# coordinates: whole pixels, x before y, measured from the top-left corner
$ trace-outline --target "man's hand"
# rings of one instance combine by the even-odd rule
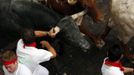
[[[60,33],[60,28],[56,26],[56,27],[51,29],[48,33],[48,35],[52,37],[53,39],[56,35],[56,33],[57,35],[59,31]]]

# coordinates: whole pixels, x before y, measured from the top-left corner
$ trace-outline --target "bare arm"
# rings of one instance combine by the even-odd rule
[[[60,32],[60,28],[57,26],[51,29],[49,30],[51,31],[44,31],[38,30],[34,31],[36,37],[40,37],[47,36],[47,35],[53,38]]]
[[[38,31],[34,31],[36,37],[41,37],[49,35],[48,34],[48,32],[47,31],[43,31],[37,30]]]
[[[124,68],[124,73],[127,73],[134,72],[134,69],[133,68],[125,67]]]
[[[48,50],[49,51],[54,55],[50,58],[53,58],[57,56],[56,50],[51,46],[49,42],[45,41],[41,41],[42,46],[45,46]]]

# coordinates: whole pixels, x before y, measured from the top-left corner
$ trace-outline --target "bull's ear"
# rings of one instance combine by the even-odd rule
[[[77,3],[77,0],[67,0],[68,4],[73,5]]]

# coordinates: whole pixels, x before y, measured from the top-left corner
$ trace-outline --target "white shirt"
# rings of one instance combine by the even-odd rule
[[[102,75],[124,75],[123,71],[121,71],[119,67],[109,66],[105,64],[105,60],[108,58],[105,58],[101,69]]]
[[[43,72],[46,73],[48,73],[48,70],[44,67],[42,66],[41,68],[41,64],[39,67],[39,63],[46,61],[49,61],[52,55],[52,53],[46,50],[42,49],[38,49],[34,47],[30,47],[26,46],[24,48],[24,44],[22,40],[23,39],[20,39],[17,44],[17,52],[16,50],[19,62],[24,64],[28,67],[29,67],[33,74],[34,73],[36,74],[34,75],[39,75],[41,74],[37,74],[34,72],[38,72],[40,70],[42,70],[42,74]],[[37,71],[35,70],[39,70]],[[47,75],[49,74],[45,74]]]
[[[6,68],[3,66],[3,70],[5,74],[3,75],[32,75],[32,73],[30,69],[24,65],[19,63],[18,64],[17,70],[13,73],[8,72]]]

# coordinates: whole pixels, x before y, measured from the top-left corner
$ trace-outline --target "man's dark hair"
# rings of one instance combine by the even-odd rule
[[[113,46],[110,48],[109,48],[108,52],[108,56],[109,60],[114,62],[115,61],[119,60],[121,57],[123,53],[123,50],[122,52],[123,48],[119,45],[115,45]]]
[[[29,44],[33,42],[35,42],[35,37],[34,30],[29,28],[24,28],[26,29],[22,29],[21,32],[21,37],[25,44]]]

